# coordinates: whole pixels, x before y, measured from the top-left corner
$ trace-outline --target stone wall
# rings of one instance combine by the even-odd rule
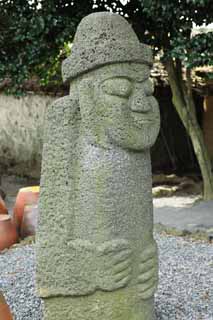
[[[16,173],[29,176],[38,177],[40,173],[40,166],[42,147],[43,126],[45,110],[48,104],[52,102],[54,98],[46,96],[42,96],[31,94],[20,98],[16,98],[12,96],[8,96],[1,94],[0,98],[0,162],[1,168],[8,169]]]

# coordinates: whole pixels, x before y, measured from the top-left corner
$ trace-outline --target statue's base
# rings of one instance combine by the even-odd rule
[[[44,320],[155,320],[154,307],[154,299],[140,300],[135,298],[134,294],[130,288],[126,289],[117,290],[113,292],[98,292],[92,295],[77,297],[52,297],[44,299]]]

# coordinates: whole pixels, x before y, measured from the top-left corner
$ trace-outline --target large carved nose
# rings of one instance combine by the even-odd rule
[[[130,107],[132,111],[142,113],[146,113],[150,111],[151,110],[151,106],[149,102],[147,97],[144,92],[140,90],[135,96],[133,96]]]

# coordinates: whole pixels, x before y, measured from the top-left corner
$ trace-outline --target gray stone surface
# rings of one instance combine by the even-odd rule
[[[42,167],[39,226],[37,232],[37,292],[44,299],[45,311],[45,319],[100,320],[149,320],[154,319],[153,297],[157,284],[158,265],[156,244],[153,238],[153,223],[151,181],[150,147],[154,144],[159,130],[159,115],[158,104],[152,95],[153,89],[149,79],[151,58],[147,53],[147,47],[138,52],[139,41],[131,28],[123,18],[109,13],[91,14],[81,21],[73,46],[80,50],[87,49],[88,43],[93,46],[95,56],[97,46],[102,46],[102,53],[95,65],[91,66],[89,57],[83,61],[81,55],[76,55],[74,49],[70,58],[63,66],[64,79],[71,79],[70,95],[56,101],[48,110],[47,114]],[[85,33],[94,36],[97,32],[97,41],[83,43],[77,39],[85,39]],[[126,62],[121,57],[122,48],[113,45],[117,38],[125,46]],[[136,47],[135,56],[131,56],[128,42],[122,42],[129,34],[131,46]],[[110,43],[113,60],[105,54],[105,47]],[[118,24],[120,29],[124,28],[125,33],[117,33]],[[80,76],[74,66],[81,68]],[[87,32],[91,24],[91,32]]]
[[[153,62],[151,50],[148,46],[139,42],[136,35],[127,21],[122,18],[121,16],[104,12],[92,14],[92,20],[90,15],[84,18],[82,23],[79,24],[74,40],[72,48],[72,54],[63,62],[62,69],[62,73],[64,81],[71,80],[77,76],[101,66],[111,63],[130,62],[145,63],[151,66]]]

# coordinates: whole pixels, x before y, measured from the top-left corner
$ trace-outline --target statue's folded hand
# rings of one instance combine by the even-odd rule
[[[143,253],[141,254],[139,268],[139,274],[137,283],[138,285],[138,290],[140,298],[145,299],[143,300],[151,298],[156,290],[158,282],[158,268],[157,247],[155,243],[151,244],[149,247],[145,249]]]
[[[132,269],[131,250],[127,241],[118,239],[120,240],[107,241],[99,247],[99,251],[98,258],[99,264],[98,285],[99,289],[106,291],[112,291],[126,286],[131,278]]]

